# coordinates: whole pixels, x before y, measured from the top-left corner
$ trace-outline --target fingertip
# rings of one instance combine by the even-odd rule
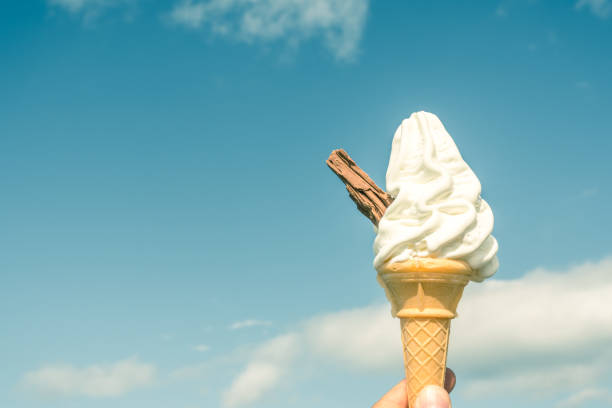
[[[419,394],[415,402],[415,408],[451,408],[451,404],[449,394],[442,388],[438,386],[434,385],[427,385]]]
[[[450,368],[446,368],[444,387],[449,394],[454,388],[456,383],[456,377],[454,372]]]

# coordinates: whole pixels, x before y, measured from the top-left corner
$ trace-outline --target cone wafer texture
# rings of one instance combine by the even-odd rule
[[[401,331],[404,355],[407,394],[410,402],[410,406],[414,406],[414,401],[421,390],[427,385],[433,384],[443,387],[445,375],[448,340],[450,331],[450,319],[416,318],[406,318],[400,319],[401,325]]]
[[[469,281],[472,271],[465,262],[453,260],[430,258],[422,258],[386,265],[379,270],[379,281],[383,287],[392,306],[392,313],[400,319],[406,378],[407,396],[412,407],[417,395],[425,386],[431,384],[443,387],[444,383],[450,326],[450,320],[456,316],[456,308],[461,297],[465,286]]]

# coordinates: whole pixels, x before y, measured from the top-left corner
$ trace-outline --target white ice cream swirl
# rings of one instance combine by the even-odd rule
[[[473,280],[480,281],[494,274],[498,268],[497,251],[497,242],[491,234],[493,227],[493,214],[488,204],[480,197],[481,187],[479,180],[462,158],[454,142],[438,118],[433,114],[419,111],[403,121],[394,135],[390,160],[386,176],[387,191],[394,199],[380,220],[374,246],[375,255],[374,266],[378,269],[385,264],[417,257],[431,257],[462,260],[468,263],[474,271]]]

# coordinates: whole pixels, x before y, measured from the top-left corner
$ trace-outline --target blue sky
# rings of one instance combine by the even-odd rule
[[[369,406],[403,376],[398,330],[371,267],[373,231],[324,162],[331,150],[342,146],[382,187],[394,129],[413,111],[428,110],[438,115],[483,184],[483,195],[494,211],[501,267],[492,281],[468,286],[454,328],[448,363],[457,371],[458,385],[452,396],[455,406],[592,407],[612,406],[612,328],[612,251],[609,241],[612,161],[612,4],[609,0],[462,2],[443,1],[369,2],[365,0],[260,0],[156,1],[148,0],[57,0],[2,2],[0,17],[0,312],[1,335],[0,407],[258,407]]]

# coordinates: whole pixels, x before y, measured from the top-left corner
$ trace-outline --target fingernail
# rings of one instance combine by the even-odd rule
[[[415,408],[451,408],[450,398],[447,392],[442,388],[438,386],[434,385],[428,385],[420,392],[415,402]]]

